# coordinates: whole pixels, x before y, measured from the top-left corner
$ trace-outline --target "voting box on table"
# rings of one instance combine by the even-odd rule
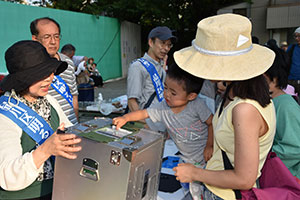
[[[108,118],[101,118],[78,124],[69,128],[67,132],[76,134],[82,138],[81,146],[82,150],[77,153],[77,159],[71,160],[56,156],[55,163],[54,182],[52,200],[152,200],[156,200],[159,181],[164,142],[163,135],[146,129],[141,129],[141,123],[128,123],[120,129],[116,131],[111,125],[112,121]]]

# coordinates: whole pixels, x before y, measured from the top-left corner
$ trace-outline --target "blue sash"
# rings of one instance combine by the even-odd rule
[[[10,98],[10,102],[14,104],[15,105],[12,105],[8,103],[9,97],[5,96],[1,96],[3,97],[0,97],[0,113],[1,113],[6,116],[13,121],[25,132],[34,140],[40,145],[49,137],[54,133],[54,132],[48,123],[40,116],[34,111],[33,110],[23,103],[19,101],[19,102],[17,106],[17,100],[13,98]]]
[[[71,94],[70,90],[68,86],[65,82],[61,77],[57,75],[56,77],[55,75],[51,85],[61,96],[67,100],[69,104],[73,107],[73,98]]]
[[[143,58],[138,58],[140,59],[137,59],[146,69],[150,75],[153,85],[155,89],[158,100],[160,102],[164,99],[163,94],[164,89],[163,86],[162,81],[155,67],[152,63]]]

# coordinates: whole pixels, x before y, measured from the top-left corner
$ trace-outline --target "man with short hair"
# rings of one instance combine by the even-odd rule
[[[59,76],[55,76],[54,80],[49,90],[49,94],[56,98],[69,120],[74,124],[78,123],[78,92],[76,82],[76,78],[74,72],[74,66],[70,65],[68,61],[70,59],[66,56],[58,52],[60,44],[61,34],[60,26],[54,19],[47,17],[42,17],[44,18],[39,18],[31,22],[30,27],[31,32],[32,36],[32,40],[40,42],[47,50],[50,56],[55,58],[59,60],[68,62],[68,66],[68,68]]]
[[[294,35],[294,37],[296,41],[297,44],[290,45],[287,51],[291,58],[291,66],[290,73],[288,79],[289,79],[288,83],[294,87],[296,92],[297,94],[298,92],[298,97],[300,97],[299,94],[300,96],[300,27],[299,27],[295,30]]]
[[[148,42],[149,48],[142,58],[140,58],[132,62],[128,70],[127,85],[128,106],[130,111],[134,111],[146,108],[157,102],[160,102],[163,98],[163,85],[166,74],[163,68],[164,64],[164,60],[176,40],[176,36],[173,36],[172,32],[168,27],[164,26],[158,26],[150,31],[148,38]],[[163,131],[156,128],[148,118],[146,121],[149,127],[154,130],[159,131],[157,130]]]
[[[63,46],[61,50],[61,54],[62,53],[67,56],[68,56],[71,60],[74,55],[76,50],[76,48],[71,44],[67,44]],[[73,66],[74,64],[72,60]]]

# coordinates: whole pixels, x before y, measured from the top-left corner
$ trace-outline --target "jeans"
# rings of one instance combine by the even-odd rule
[[[204,184],[202,184],[201,199],[202,200],[223,200],[223,199],[217,196],[209,190],[207,188]]]

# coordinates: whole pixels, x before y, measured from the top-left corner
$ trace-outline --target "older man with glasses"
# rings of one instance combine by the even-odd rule
[[[296,44],[290,45],[287,51],[291,58],[291,66],[290,73],[288,79],[289,79],[288,83],[294,87],[296,92],[297,94],[298,92],[298,100],[300,96],[300,27],[299,27],[295,30],[294,35],[293,35],[296,42]]]
[[[60,26],[54,19],[47,17],[39,18],[31,22],[30,26],[30,30],[32,35],[32,39],[41,43],[46,49],[50,56],[59,60],[68,62],[68,68],[62,73],[58,76],[55,77],[53,82],[50,87],[49,94],[53,96],[58,101],[64,112],[70,121],[75,125],[78,121],[78,92],[76,83],[76,79],[74,71],[74,66],[73,62],[70,58],[65,55],[58,52],[60,45],[61,35],[61,31]]]

